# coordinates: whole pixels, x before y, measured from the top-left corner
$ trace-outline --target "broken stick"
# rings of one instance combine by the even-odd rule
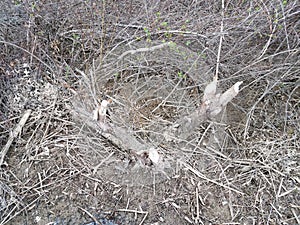
[[[10,135],[6,144],[0,153],[0,166],[3,165],[4,161],[4,157],[5,157],[13,141],[18,135],[21,131],[23,127],[28,119],[31,113],[31,110],[29,109],[27,110],[26,110],[21,119],[13,131],[13,132],[10,133]]]

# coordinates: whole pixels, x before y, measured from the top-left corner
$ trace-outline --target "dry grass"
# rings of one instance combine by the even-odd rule
[[[0,224],[79,224],[89,221],[116,224],[299,224],[300,146],[299,103],[300,67],[299,52],[300,6],[298,1],[142,1],[74,1],[12,1],[4,0],[0,4],[0,144],[2,150],[26,109],[32,109],[31,114],[18,136],[14,138],[0,171]],[[172,169],[165,169],[166,176],[149,174],[144,171],[126,170],[125,164],[135,160],[130,153],[108,141],[100,131],[73,114],[74,109],[89,117],[99,100],[110,98],[114,103],[110,109],[110,122],[131,131],[138,140],[158,146]],[[203,89],[217,72],[221,89],[225,90],[237,81],[244,81],[240,94],[228,106],[224,117],[203,123],[191,136],[176,143],[168,143],[163,140],[163,131],[181,116],[189,113],[199,105]],[[166,42],[173,43],[171,48],[125,55],[124,52],[161,44]],[[214,132],[220,141],[211,143]],[[124,169],[124,173],[117,172]]]

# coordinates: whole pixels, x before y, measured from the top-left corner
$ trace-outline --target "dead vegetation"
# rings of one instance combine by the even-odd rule
[[[299,100],[300,70],[299,52],[300,6],[298,1],[145,1],[84,1],[80,0],[54,1],[11,1],[5,0],[0,2],[0,135],[1,155],[0,182],[0,224],[241,224],[299,224],[300,146]],[[218,87],[221,94],[237,82],[243,81],[240,92],[217,117],[213,113],[202,122],[189,118],[201,105],[204,90],[216,74],[218,78]],[[116,138],[108,132],[104,132],[103,125],[93,119],[93,112],[104,99],[110,101],[104,125],[118,127]],[[162,158],[158,166],[154,164],[150,150],[152,146]]]

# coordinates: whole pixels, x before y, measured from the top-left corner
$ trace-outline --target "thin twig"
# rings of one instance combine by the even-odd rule
[[[291,210],[294,216],[296,221],[297,221],[298,224],[300,224],[300,218],[298,217],[296,212],[295,209],[292,208]]]
[[[113,151],[112,153],[111,153],[97,165],[93,167],[93,174],[96,174],[97,171],[102,164],[103,166],[103,163],[109,159],[114,153]]]
[[[224,0],[222,0],[222,9],[221,14],[222,18],[221,22],[220,35],[219,45],[217,58],[216,71],[215,76],[216,78],[214,79],[218,80],[219,67],[220,63],[220,58],[222,46],[223,35],[224,23]]]
[[[32,53],[25,49],[19,46],[9,42],[3,41],[0,40],[0,44],[1,43],[5,44],[10,45],[25,52],[30,55],[30,56],[34,58],[40,62],[45,66],[53,73],[54,73],[54,72],[53,68],[52,68],[42,60],[38,57]]]
[[[142,211],[135,210],[125,209],[119,209],[116,211],[125,212],[140,214],[144,214],[145,215],[142,220],[139,224],[140,225],[142,225],[148,215],[148,212],[144,211],[140,210]]]
[[[175,34],[186,36],[192,36],[201,37],[206,39],[208,37],[204,35],[196,32],[180,30],[159,30],[161,31],[150,33],[153,35],[157,35],[169,33],[168,34]],[[146,27],[142,26],[135,25],[129,24],[124,24],[116,23],[115,25],[119,26],[120,27],[131,28],[143,30]],[[148,34],[144,36],[146,37]]]
[[[244,193],[240,191],[223,184],[216,181],[208,178],[203,174],[199,171],[191,167],[191,166],[184,162],[181,162],[185,167],[196,175],[198,176],[198,177],[210,182],[227,189],[235,192],[239,194],[245,195],[244,194]]]
[[[168,42],[158,45],[150,47],[141,48],[134,50],[129,50],[123,53],[118,57],[118,61],[119,60],[123,59],[126,55],[130,54],[134,54],[143,52],[147,52],[152,51],[163,48],[167,46],[171,46],[170,45],[171,42]]]
[[[102,224],[90,213],[86,210],[78,206],[78,208],[84,212],[90,217],[92,218],[97,225],[98,225]]]

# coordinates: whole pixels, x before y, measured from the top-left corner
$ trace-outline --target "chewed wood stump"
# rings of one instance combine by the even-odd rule
[[[151,43],[138,41],[117,46],[104,57],[96,61],[89,71],[84,72],[79,71],[83,77],[81,87],[73,103],[74,111],[74,116],[83,129],[83,142],[88,141],[89,145],[84,145],[84,155],[90,162],[92,172],[97,177],[127,185],[149,185],[169,179],[181,169],[181,164],[194,157],[194,152],[199,151],[203,148],[216,148],[224,142],[224,123],[227,115],[223,112],[211,118],[205,114],[198,120],[198,114],[203,112],[202,96],[204,88],[213,78],[210,68],[200,56],[187,48],[173,43]],[[98,117],[93,116],[97,110],[101,110],[101,104],[103,100],[108,100],[107,115],[99,121]],[[200,170],[208,165],[208,158],[201,157],[197,160]],[[157,156],[155,160],[153,154]]]

